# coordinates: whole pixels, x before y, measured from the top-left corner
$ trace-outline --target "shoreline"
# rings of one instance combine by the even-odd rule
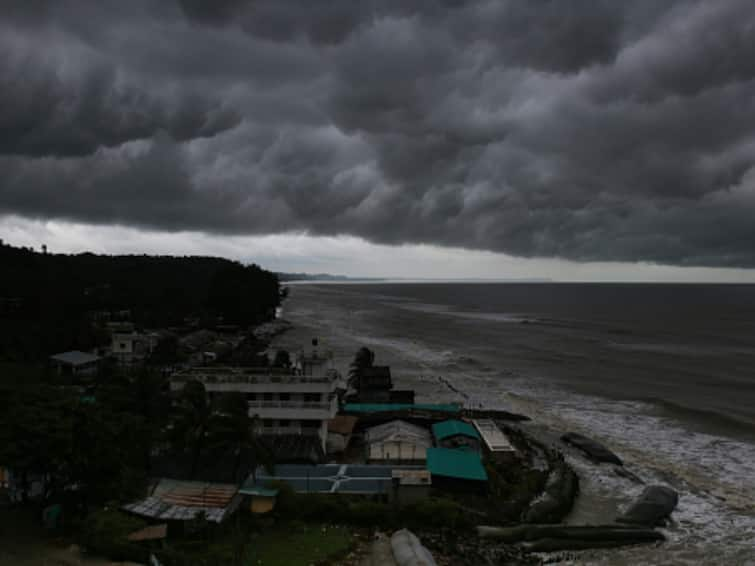
[[[416,389],[418,402],[439,402],[460,401],[473,405],[480,402],[492,409],[498,408],[530,416],[533,421],[522,425],[547,441],[558,443],[558,435],[568,430],[585,433],[618,452],[627,463],[628,474],[620,475],[604,465],[596,466],[568,448],[559,446],[580,477],[581,493],[567,523],[602,522],[603,518],[625,508],[645,486],[632,477],[651,483],[669,484],[681,493],[680,505],[669,528],[662,530],[669,540],[658,548],[581,552],[579,564],[663,564],[675,561],[699,560],[713,552],[721,555],[724,562],[735,563],[747,554],[748,542],[755,531],[755,515],[747,507],[748,496],[741,483],[723,491],[706,483],[715,466],[700,457],[713,448],[726,453],[738,442],[724,438],[722,446],[715,445],[715,437],[677,427],[670,432],[687,442],[700,436],[700,454],[676,454],[685,447],[672,437],[667,440],[662,436],[648,439],[642,427],[645,421],[661,426],[665,435],[671,418],[644,415],[639,402],[625,402],[562,393],[558,382],[528,382],[515,374],[498,375],[466,369],[462,371],[441,356],[419,345],[408,351],[401,344],[375,336],[363,325],[354,327],[361,319],[348,312],[346,307],[331,300],[333,287],[326,296],[308,293],[309,303],[298,302],[294,292],[284,306],[283,317],[292,322],[293,327],[271,343],[271,347],[286,347],[315,335],[330,347],[335,346],[336,362],[345,369],[359,344],[374,348],[383,362],[396,366],[396,386]],[[737,503],[736,490],[742,499]]]

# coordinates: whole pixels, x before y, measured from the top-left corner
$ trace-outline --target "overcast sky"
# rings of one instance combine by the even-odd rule
[[[755,281],[755,4],[750,0],[509,0],[329,0],[0,0],[0,236],[12,244],[47,245],[54,251],[142,252],[216,254],[259,263],[276,270],[419,277],[549,277],[557,279]]]

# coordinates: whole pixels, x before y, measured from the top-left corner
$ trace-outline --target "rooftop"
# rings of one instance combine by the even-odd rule
[[[100,357],[86,352],[78,351],[68,351],[51,356],[51,359],[60,363],[76,366],[84,365],[96,362],[100,360]]]
[[[237,493],[237,487],[232,484],[214,484],[199,482],[188,482],[163,479],[157,485],[152,495],[142,500],[123,506],[123,509],[138,515],[153,519],[168,520],[191,520],[201,513],[205,514],[207,520],[218,523],[222,522],[227,516],[234,512],[238,505],[239,499],[235,497]]]
[[[429,448],[427,451],[427,468],[432,475],[448,477],[468,480],[483,481],[487,481],[487,474],[483,466],[479,455],[475,453],[462,450],[449,449],[443,448]]]
[[[389,422],[369,428],[365,434],[365,442],[370,443],[398,441],[411,442],[426,447],[432,446],[432,441],[431,436],[428,430],[401,420],[394,420]]]
[[[500,430],[493,420],[489,419],[478,419],[472,421],[474,425],[481,435],[486,446],[492,452],[517,452],[511,443],[509,439],[504,432]]]
[[[347,415],[337,415],[328,421],[328,432],[346,435],[352,434],[354,428],[358,420],[359,417]]]
[[[323,465],[277,465],[272,475],[260,469],[256,475],[256,481],[250,476],[241,488],[241,493],[250,493],[262,489],[269,488],[272,483],[282,481],[288,484],[296,491],[302,493],[325,493],[364,494],[387,493],[391,490],[394,470],[399,469],[409,469],[378,465],[350,465],[327,464]]]
[[[414,410],[429,411],[435,411],[451,413],[460,413],[461,407],[456,404],[419,404],[397,403],[348,403],[344,405],[344,411],[354,413],[363,413],[384,412]]]
[[[459,435],[466,436],[473,438],[480,439],[480,436],[478,432],[471,424],[458,420],[447,420],[433,425],[432,428],[434,437],[439,440],[450,437]]]

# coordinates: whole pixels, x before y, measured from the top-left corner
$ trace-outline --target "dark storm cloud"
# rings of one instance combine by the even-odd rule
[[[647,261],[684,265],[755,266],[755,8],[749,0],[714,2],[695,0],[615,2],[550,0],[311,2],[300,0],[226,0],[26,2],[3,0],[0,48],[0,212],[176,230],[260,234],[297,230],[318,234],[350,234],[389,244],[419,242],[493,250],[522,256],[598,260]]]

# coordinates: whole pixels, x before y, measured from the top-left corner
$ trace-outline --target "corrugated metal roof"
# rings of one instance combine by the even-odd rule
[[[431,448],[427,450],[427,469],[434,475],[470,480],[487,481],[487,474],[483,466],[479,455],[475,453],[462,450],[439,448]]]
[[[80,351],[70,351],[52,355],[51,359],[61,363],[77,366],[96,362],[100,360],[98,356],[88,353]]]
[[[344,405],[344,412],[364,413],[397,411],[406,410],[420,410],[435,411],[455,413],[460,413],[461,407],[456,404],[417,404],[387,403],[348,403]]]
[[[393,442],[407,442],[426,447],[432,446],[432,439],[428,430],[401,420],[394,420],[386,423],[369,428],[365,434],[365,441],[370,444],[376,443]]]
[[[237,493],[236,486],[228,484],[207,484],[199,482],[183,482],[165,479],[159,482],[152,495],[140,501],[122,506],[124,510],[146,517],[164,520],[191,520],[204,511],[207,521],[220,523],[237,508],[240,498],[235,497]]]
[[[499,428],[492,419],[480,419],[472,421],[482,437],[486,445],[491,452],[508,452],[515,453],[516,451],[509,439]]]
[[[432,428],[433,434],[437,440],[459,435],[480,439],[480,436],[477,430],[470,424],[463,421],[455,420],[447,420],[433,425]]]

